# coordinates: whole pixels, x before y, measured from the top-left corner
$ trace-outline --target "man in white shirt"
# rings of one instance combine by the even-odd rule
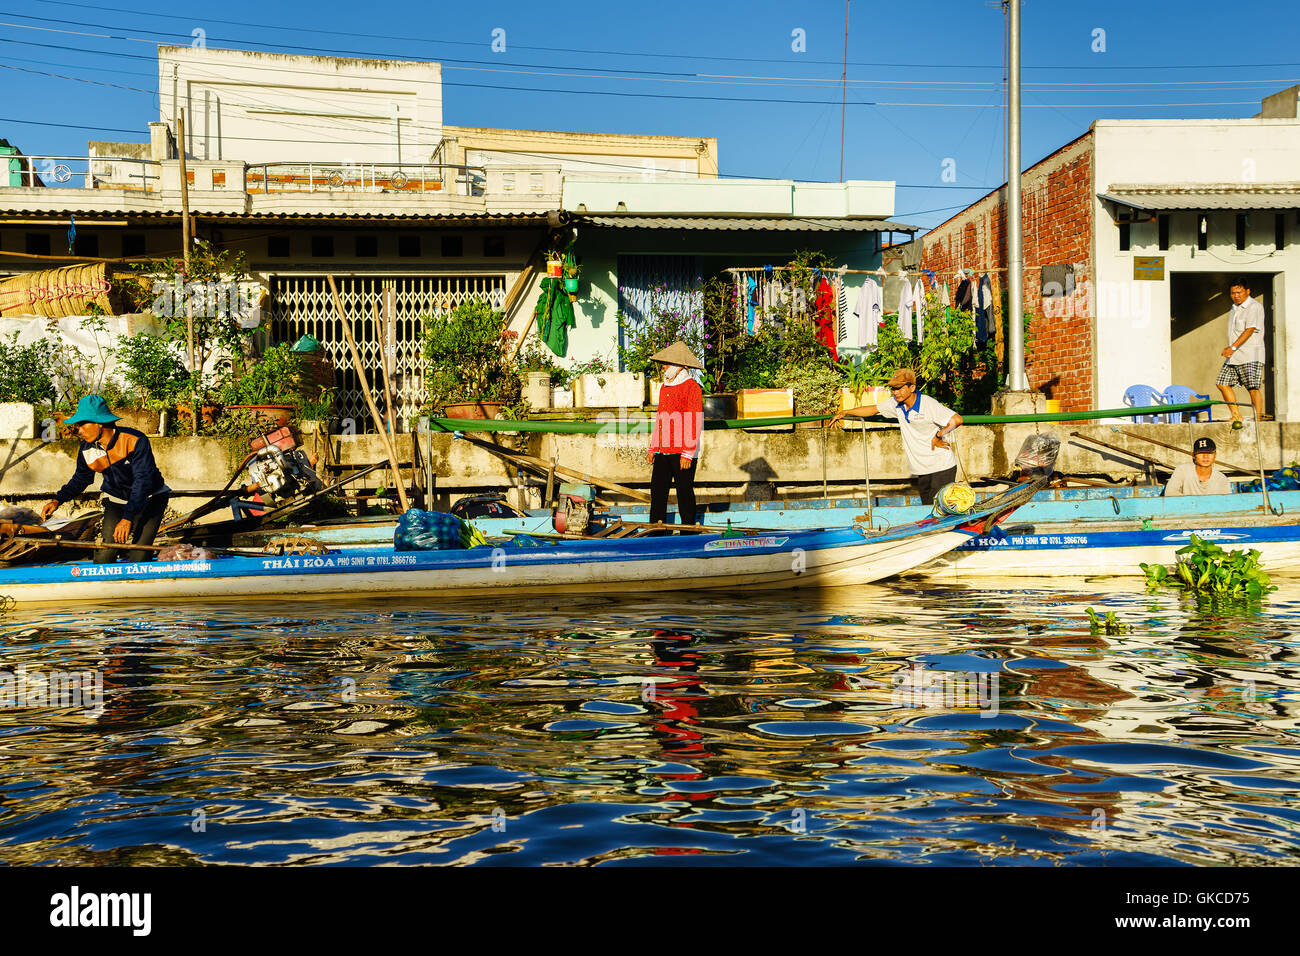
[[[945,437],[962,424],[961,416],[932,398],[919,393],[916,388],[916,377],[913,370],[904,368],[897,370],[888,382],[893,398],[893,403],[857,407],[837,414],[830,422],[830,427],[837,427],[845,416],[864,418],[878,415],[896,419],[899,423],[905,453],[923,504],[931,505],[937,493],[944,485],[955,480],[957,467],[956,457]]]
[[[1193,444],[1193,461],[1176,467],[1164,490],[1165,496],[1231,494],[1231,486],[1226,476],[1214,466],[1217,450],[1215,442],[1207,437],[1199,437]]]
[[[1225,360],[1216,382],[1225,402],[1236,403],[1235,386],[1240,385],[1247,389],[1257,422],[1263,418],[1263,408],[1261,388],[1265,358],[1264,328],[1265,320],[1263,306],[1250,296],[1250,289],[1244,280],[1237,280],[1230,287],[1230,296],[1233,306],[1228,325],[1228,345],[1221,353]],[[1243,428],[1239,408],[1234,404],[1229,404],[1233,430]]]

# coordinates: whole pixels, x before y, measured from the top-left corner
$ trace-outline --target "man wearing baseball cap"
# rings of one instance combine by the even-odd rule
[[[835,427],[847,416],[864,418],[878,415],[898,420],[906,456],[923,504],[930,505],[941,487],[955,480],[957,467],[956,457],[945,437],[962,424],[961,416],[931,397],[921,394],[916,388],[915,371],[900,367],[888,381],[894,401],[879,405],[862,406],[839,413],[830,421],[830,427]]]
[[[1206,436],[1195,439],[1192,452],[1193,461],[1176,466],[1163,492],[1166,496],[1231,494],[1231,486],[1224,473],[1214,467],[1217,449],[1214,441]]]

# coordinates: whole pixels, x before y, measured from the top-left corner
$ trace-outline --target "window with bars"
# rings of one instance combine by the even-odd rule
[[[651,319],[656,309],[679,312],[688,321],[701,321],[703,301],[699,269],[695,256],[671,255],[619,255],[618,260],[618,302],[623,321],[618,330],[620,348],[625,345],[625,325],[635,327]]]
[[[393,289],[396,301],[389,370],[394,384],[394,417],[403,428],[424,402],[421,339],[423,316],[448,312],[463,302],[485,297],[497,310],[504,304],[505,288],[504,275],[436,276],[401,276],[336,277],[340,299],[353,333],[371,391],[382,414],[384,410],[382,360],[384,350],[374,310],[386,289]],[[308,333],[322,343],[335,367],[335,410],[339,418],[353,418],[359,431],[373,426],[334,306],[327,281],[323,276],[280,276],[271,281],[270,326],[272,343],[293,342]]]

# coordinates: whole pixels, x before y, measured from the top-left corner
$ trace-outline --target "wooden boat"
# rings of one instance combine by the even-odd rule
[[[101,564],[77,563],[0,570],[0,595],[19,604],[241,600],[276,597],[353,598],[370,595],[444,597],[566,592],[635,593],[734,588],[814,588],[865,584],[904,573],[986,532],[1031,497],[1046,479],[1037,477],[1012,488],[968,514],[944,518],[933,517],[883,530],[856,527],[813,531],[721,533],[607,540],[543,540],[522,536],[492,545],[446,551],[397,551],[391,546],[317,555],[222,557],[206,560]]]
[[[997,528],[964,542],[951,552],[915,568],[908,575],[944,582],[989,577],[1035,577],[1144,576],[1140,563],[1173,565],[1176,551],[1189,543],[1192,535],[1230,550],[1259,550],[1261,565],[1270,573],[1300,573],[1300,514],[1279,516],[1238,514],[1158,519],[1141,522],[1107,521],[1025,524]]]
[[[1140,528],[1143,521],[1190,521],[1197,523],[1237,523],[1266,514],[1259,492],[1209,496],[1162,497],[1162,486],[1140,486],[1109,489],[1042,489],[1017,511],[1017,523],[1053,526],[1050,534],[1075,533],[1089,527],[1116,523],[1129,528]],[[733,503],[711,507],[697,520],[722,527],[809,530],[867,522],[868,502],[864,497]],[[292,533],[307,535],[329,546],[381,545],[393,541],[395,518],[372,518],[326,522],[294,528]],[[925,519],[932,511],[913,496],[872,498],[869,523],[876,527],[893,527]],[[285,529],[243,530],[228,522],[220,526],[199,526],[189,532],[190,539],[209,540],[223,546],[260,546],[267,539],[285,534]],[[515,533],[539,534],[553,530],[550,511],[536,510],[521,518],[475,518],[471,521],[489,537]],[[1300,514],[1300,491],[1282,492],[1270,492],[1270,506],[1283,514]],[[646,521],[649,513],[641,506],[613,506],[608,510],[611,520]],[[980,493],[980,504],[994,495]]]

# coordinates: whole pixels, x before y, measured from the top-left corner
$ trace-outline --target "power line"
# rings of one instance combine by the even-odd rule
[[[331,50],[325,52],[363,56],[405,62],[436,62],[441,66],[444,61],[478,66],[443,66],[448,71],[489,72],[569,78],[617,79],[630,81],[742,86],[759,85],[803,87],[810,85],[826,87],[837,85],[832,77],[795,77],[764,75],[712,74],[621,69],[617,70],[589,67],[590,73],[568,73],[549,64],[519,63],[499,66],[492,60],[445,57],[438,61],[419,61],[372,51]],[[997,83],[985,81],[959,81],[963,87],[949,86],[955,81],[907,80],[856,80],[849,84],[856,89],[906,89],[913,85],[928,86],[954,92],[979,92],[997,88]],[[153,43],[157,41],[124,35],[91,33],[0,21],[0,25],[24,29],[130,42]],[[1040,84],[1044,89],[1051,87],[1079,87],[1100,88],[1110,86],[1144,85],[1166,87],[1181,82],[1200,88],[1209,80],[1110,84],[1070,84],[1059,82]],[[0,11],[5,15],[43,22],[112,30],[116,27]],[[172,38],[191,36],[187,34],[136,27],[137,32]],[[229,37],[211,37],[221,42],[247,44],[247,39]],[[318,54],[322,51],[307,47],[281,45],[288,49],[307,50]],[[1258,80],[1253,82],[1263,86],[1290,80]],[[278,68],[283,72],[313,72],[295,71],[290,68]],[[1231,84],[1239,81],[1216,81],[1220,84]],[[1038,88],[1039,84],[1030,84],[1027,88]],[[1207,91],[1216,86],[1204,86]]]
[[[756,57],[722,56],[715,54],[679,54],[654,51],[599,50],[513,44],[514,48],[549,53],[568,53],[662,59],[737,62],[788,63],[795,66],[797,61],[775,60],[769,56]],[[1132,66],[1095,65],[1079,66],[1046,65],[1042,66],[1021,66],[1025,70],[1064,70],[1093,72],[1099,70],[1197,70],[1298,67],[1300,63],[1232,63],[1228,64],[1163,64]],[[253,28],[259,31],[276,31],[411,42],[411,37],[323,29],[203,17],[204,22]],[[870,61],[849,61],[849,66],[902,68],[1003,70],[1003,64],[899,63]],[[140,15],[142,11],[63,0],[39,0],[44,3],[77,8]],[[485,46],[484,41],[439,39],[419,41],[426,43],[478,47]],[[197,18],[193,14],[179,15],[150,12],[152,18],[180,20],[195,24]],[[840,61],[809,59],[801,57],[796,64],[840,66]]]
[[[834,101],[764,97],[741,97],[710,95],[685,96],[672,94],[623,91],[568,89],[549,87],[524,87],[517,85],[485,84],[443,80],[440,85],[446,87],[500,90],[518,93],[603,96],[681,101],[753,103],[767,105],[834,105]],[[1180,107],[1185,108],[1228,106],[1254,106],[1255,100],[1173,103],[1134,103],[1026,104],[1026,108],[1079,109],[1120,109]],[[904,102],[852,100],[847,105],[901,108],[985,108],[985,104],[976,103],[928,102]],[[0,42],[28,45],[108,56],[147,60],[152,58],[133,54],[90,50],[84,48],[0,38]],[[285,70],[281,72],[311,72],[298,70]],[[275,67],[260,67],[271,70]]]

